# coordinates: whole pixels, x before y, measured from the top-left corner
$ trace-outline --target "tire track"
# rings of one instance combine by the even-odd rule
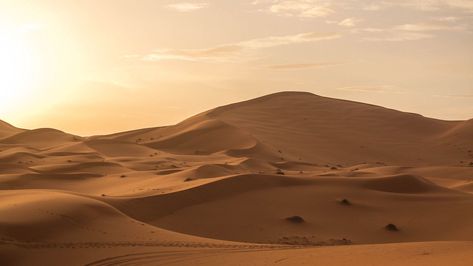
[[[266,248],[267,249],[254,249],[250,250],[246,249],[207,249],[185,250],[181,251],[177,250],[163,251],[140,253],[135,253],[110,257],[92,262],[85,265],[86,266],[108,266],[119,265],[123,266],[128,265],[147,265],[147,263],[153,263],[150,265],[157,265],[156,262],[160,265],[168,265],[176,263],[180,263],[208,257],[219,256],[224,254],[249,252],[260,251],[266,251],[275,250]],[[187,263],[190,265],[193,263]]]
[[[161,250],[150,252],[133,253],[109,257],[87,263],[86,266],[139,265],[143,265],[147,264],[154,265],[170,264],[188,261],[190,265],[192,260],[205,257],[218,256],[224,254],[239,252],[269,251],[274,250],[297,249],[321,246],[322,245],[302,245],[274,244],[218,243],[196,242],[172,241],[114,241],[92,242],[27,242],[8,239],[0,239],[0,245],[13,245],[20,248],[29,249],[95,249],[100,248],[104,249],[111,248],[129,248],[150,247],[175,248],[171,250]]]

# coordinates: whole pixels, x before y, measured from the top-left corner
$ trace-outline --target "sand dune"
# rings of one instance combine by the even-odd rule
[[[253,151],[257,158],[262,149],[285,160],[302,161],[323,164],[332,163],[353,165],[357,163],[378,162],[389,164],[417,165],[442,164],[458,164],[462,161],[472,159],[467,152],[472,143],[467,136],[471,135],[473,128],[471,121],[442,121],[371,105],[322,97],[307,93],[286,92],[271,95],[248,101],[214,109],[191,118],[175,126],[137,131],[115,135],[116,139],[139,142],[151,147],[177,153],[211,153],[219,151],[233,151],[230,155],[238,156],[237,150],[247,150],[242,156],[250,156]],[[100,137],[110,139],[109,135]]]
[[[15,127],[5,122],[0,120],[0,139],[8,137],[19,133],[23,131],[22,129],[15,128]]]
[[[54,129],[42,128],[44,129],[37,129],[25,131],[11,136],[7,138],[2,139],[1,143],[8,144],[14,144],[25,145],[30,147],[43,149],[55,146],[62,145],[69,142],[80,141],[79,137],[68,134],[58,130]]]
[[[217,108],[197,115],[173,126],[149,128],[98,136],[81,137],[53,129],[22,130],[0,121],[0,262],[4,265],[28,265],[40,261],[52,265],[118,265],[122,264],[149,265],[174,263],[178,265],[231,265],[237,261],[245,265],[251,262],[258,265],[313,265],[314,260],[340,265],[354,264],[367,265],[367,259],[374,265],[442,265],[452,260],[461,265],[471,265],[473,246],[473,121],[444,121],[366,104],[328,98],[302,92],[284,92]]]
[[[236,241],[264,243],[280,243],[288,238],[300,236],[310,236],[316,241],[326,241],[330,239],[348,239],[357,243],[372,243],[439,240],[473,240],[473,231],[470,226],[473,222],[473,216],[462,211],[473,207],[473,200],[470,195],[440,187],[423,179],[412,176],[397,176],[353,179],[329,177],[305,178],[278,176],[244,175],[232,177],[174,193],[141,198],[108,200],[108,202],[137,219],[167,229],[199,236]],[[297,215],[304,218],[305,224],[297,225],[286,222],[285,218]],[[401,228],[399,233],[384,232],[384,226],[392,222]],[[339,203],[343,199],[349,200],[351,206],[344,206]],[[440,210],[446,217],[435,217]],[[371,201],[372,198],[377,198],[376,202]]]

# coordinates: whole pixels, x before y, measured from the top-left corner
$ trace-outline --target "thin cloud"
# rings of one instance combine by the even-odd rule
[[[438,95],[433,95],[434,97],[449,98],[464,98],[466,99],[473,98],[473,94],[454,94],[444,95],[440,95],[436,94]]]
[[[298,70],[303,69],[318,68],[322,68],[334,66],[341,65],[340,63],[301,63],[297,64],[280,64],[268,65],[267,68],[275,70]]]
[[[432,19],[438,21],[443,22],[456,22],[460,20],[460,18],[452,16],[448,16],[444,17],[440,17],[434,18]]]
[[[427,31],[441,31],[464,30],[465,28],[464,26],[460,25],[448,25],[437,23],[418,23],[414,24],[405,24],[397,26],[394,29],[406,31],[418,32]]]
[[[284,16],[305,17],[324,17],[343,9],[371,11],[375,12],[390,8],[402,8],[427,12],[445,11],[449,9],[469,13],[473,13],[473,1],[469,0],[367,0],[363,1],[347,0],[256,0],[252,2],[253,5],[262,6],[261,11],[268,11],[275,14]]]
[[[423,11],[427,11],[431,12],[444,10],[448,8],[451,9],[455,9],[471,13],[473,12],[473,1],[469,0],[387,0],[383,1],[374,1],[371,3],[366,4],[363,8],[365,10],[372,11],[376,11],[392,7],[400,7],[418,10]]]
[[[146,61],[151,61],[174,60],[190,61],[209,60],[214,60],[226,58],[230,57],[242,51],[243,47],[237,44],[233,45],[229,44],[203,49],[165,49],[157,50],[150,54],[142,58]]]
[[[362,38],[362,40],[367,41],[380,41],[395,42],[412,41],[428,39],[435,37],[433,34],[415,32],[395,31],[389,31],[381,33],[375,36],[371,36]]]
[[[336,90],[349,91],[354,92],[375,93],[394,93],[399,94],[404,93],[404,92],[395,86],[389,85],[380,85],[378,86],[352,86],[336,88]]]
[[[357,25],[361,20],[362,19],[351,18],[347,18],[339,22],[338,23],[339,26],[348,27],[353,27]]]
[[[232,61],[237,59],[242,53],[246,51],[262,49],[280,46],[293,44],[314,42],[333,39],[340,38],[340,35],[336,33],[328,33],[308,32],[293,35],[277,36],[273,36],[249,40],[231,44],[225,44],[209,48],[199,49],[163,49],[157,50],[150,54],[144,56],[142,59],[146,61],[176,60],[191,61]]]
[[[182,2],[178,3],[170,4],[166,5],[167,8],[180,12],[190,12],[205,8],[209,6],[209,4],[204,2],[200,3]]]
[[[331,7],[332,1],[328,0],[322,1],[324,0],[273,0],[271,1],[254,1],[253,4],[256,5],[264,4],[266,6],[262,10],[278,15],[283,16],[298,17],[305,18],[324,17],[329,15],[335,12]]]
[[[276,36],[272,36],[264,38],[255,39],[247,41],[241,42],[238,45],[248,48],[254,49],[267,48],[284,45],[301,43],[312,42],[335,39],[342,37],[339,34],[335,33],[306,32],[308,33],[302,33],[294,35]]]
[[[353,29],[351,32],[356,34],[359,33],[369,34],[369,36],[363,37],[362,40],[369,41],[410,41],[427,39],[435,37],[434,32],[439,31],[464,31],[468,29],[466,25],[453,24],[448,21],[439,21],[433,20],[431,21],[405,24],[397,25],[392,27],[386,28],[363,28]]]

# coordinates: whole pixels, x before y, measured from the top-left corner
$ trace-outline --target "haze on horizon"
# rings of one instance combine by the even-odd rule
[[[172,124],[206,109],[279,91],[291,90],[308,91],[325,96],[365,102],[442,119],[455,120],[473,118],[473,0],[388,0],[384,1],[324,0],[154,1],[150,0],[54,1],[0,0],[0,119],[24,128],[50,127],[85,135]]]

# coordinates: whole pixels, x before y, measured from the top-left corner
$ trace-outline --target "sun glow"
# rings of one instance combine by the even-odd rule
[[[40,69],[39,51],[35,50],[33,43],[28,37],[28,33],[32,27],[22,27],[14,29],[4,29],[0,28],[0,113],[12,111],[17,106],[28,101],[37,90],[41,77]]]

